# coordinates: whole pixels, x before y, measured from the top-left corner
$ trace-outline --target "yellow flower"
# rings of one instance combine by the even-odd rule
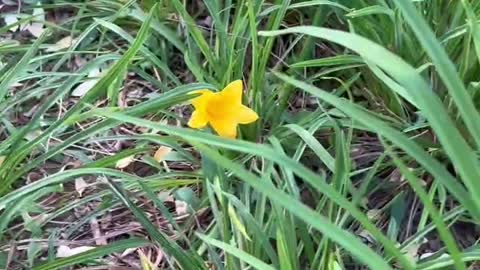
[[[237,134],[237,124],[247,124],[255,121],[258,119],[258,115],[252,110],[242,104],[242,93],[243,85],[241,80],[237,80],[227,85],[221,92],[213,92],[209,90],[202,90],[194,91],[194,93],[200,93],[200,96],[192,100],[192,104],[195,109],[188,123],[191,128],[199,129],[204,127],[208,124],[222,137],[235,138]]]

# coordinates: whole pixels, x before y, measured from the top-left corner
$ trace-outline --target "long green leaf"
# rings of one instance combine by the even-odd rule
[[[395,0],[396,4],[403,13],[406,20],[409,24],[416,35],[417,38],[423,46],[423,49],[427,52],[435,66],[436,70],[440,75],[450,94],[454,100],[461,115],[463,120],[468,128],[477,145],[477,148],[480,148],[480,120],[480,114],[476,109],[472,100],[458,74],[455,66],[449,58],[445,50],[440,44],[424,19],[415,8],[414,4],[410,1],[399,0]],[[480,194],[478,189],[471,189],[476,194]],[[470,179],[479,179],[478,176]],[[448,128],[453,127],[453,125],[449,125]],[[476,166],[477,170],[480,167]],[[475,35],[478,37],[478,33]],[[460,166],[460,164],[455,165]]]
[[[322,232],[327,237],[340,244],[353,255],[367,265],[372,269],[392,269],[384,260],[351,234],[341,229],[332,223],[325,217],[317,213],[285,193],[277,189],[272,185],[262,180],[253,174],[245,170],[242,166],[230,161],[213,150],[199,144],[195,144],[200,150],[218,163],[219,165],[228,169],[235,173],[241,179],[259,191],[268,196],[271,200],[285,208],[311,226]]]
[[[107,180],[110,188],[115,195],[120,199],[125,206],[129,208],[137,219],[142,225],[152,239],[159,244],[166,253],[173,256],[183,270],[192,269],[197,269],[201,270],[206,268],[202,261],[198,259],[198,255],[190,254],[182,249],[178,244],[171,240],[164,234],[158,230],[156,226],[150,221],[143,211],[134,204],[124,193],[121,187],[113,182],[114,181]]]
[[[9,87],[14,81],[24,70],[28,65],[42,43],[51,32],[49,31],[45,31],[30,47],[29,49],[15,66],[0,76],[0,104],[4,100],[7,93]]]
[[[465,265],[462,261],[461,254],[459,249],[452,235],[443,221],[441,216],[438,210],[431,201],[428,194],[423,188],[420,183],[421,183],[420,179],[413,174],[407,167],[403,162],[403,161],[396,156],[391,148],[392,147],[387,146],[387,152],[392,156],[395,163],[402,174],[408,182],[412,188],[418,196],[427,210],[432,219],[435,224],[440,237],[444,243],[451,254],[456,268],[458,270],[466,269]]]
[[[197,233],[197,235],[200,239],[209,244],[215,246],[232,255],[246,262],[256,269],[263,270],[275,270],[275,268],[254,257],[251,255],[240,249],[223,242],[214,239],[205,235]]]
[[[391,141],[393,135],[396,139],[396,144],[401,143],[403,149],[417,158],[421,157],[424,166],[428,165],[430,173],[438,175],[459,200],[465,202],[471,214],[480,221],[480,197],[472,194],[480,194],[480,185],[476,184],[476,179],[480,179],[480,168],[475,154],[458,131],[439,98],[434,93],[417,71],[400,58],[377,44],[357,35],[341,31],[318,27],[302,26],[277,31],[261,32],[262,35],[279,35],[293,33],[299,33],[313,36],[331,41],[342,45],[360,54],[361,56],[384,70],[405,87],[405,88],[415,100],[437,135],[445,150],[461,176],[463,181],[471,193],[467,195],[463,190],[443,167],[440,176],[437,169],[433,170],[431,166],[440,167],[438,163],[432,165],[432,159],[404,136],[393,130],[383,123],[375,121],[375,123],[388,128],[388,132],[381,130],[378,126],[373,129],[381,133],[389,133]],[[369,114],[350,103],[328,94],[303,82],[282,75],[278,75],[281,79],[297,86],[339,108],[351,117],[360,121],[366,126],[372,127],[371,123],[366,123],[366,118],[373,118]],[[352,115],[351,109],[361,112],[362,116]],[[345,104],[339,107],[340,103]]]
[[[141,239],[131,238],[133,239],[122,240],[115,242],[105,246],[98,247],[88,251],[68,257],[59,259],[34,267],[33,270],[50,270],[63,269],[66,267],[75,265],[99,258],[113,253],[125,251],[127,249],[132,248],[136,248],[146,246],[151,244],[147,240]]]
[[[339,193],[323,180],[319,182],[319,176],[295,161],[273,150],[269,147],[244,141],[232,140],[226,139],[211,135],[186,129],[163,125],[142,119],[132,117],[119,113],[105,114],[99,110],[99,114],[108,117],[153,128],[166,133],[180,137],[193,142],[197,141],[203,143],[214,145],[224,148],[240,151],[245,153],[256,154],[277,162],[290,169],[306,181],[339,205],[347,210],[379,241],[384,245],[387,250],[399,260],[405,269],[412,269],[411,263],[400,253],[393,243],[380,232],[357,207]]]

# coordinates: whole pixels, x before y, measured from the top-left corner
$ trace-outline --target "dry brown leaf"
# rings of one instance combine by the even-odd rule
[[[4,156],[0,156],[0,168],[3,163],[6,157]]]
[[[134,161],[134,156],[128,156],[128,157],[118,160],[116,164],[116,168],[120,169],[124,169],[125,168],[129,165]]]
[[[172,148],[164,146],[162,146],[155,152],[154,157],[154,158],[157,162],[161,162],[166,156],[167,155],[172,151]]]
[[[83,192],[88,186],[88,184],[84,181],[85,180],[81,177],[75,179],[75,188],[81,198]]]

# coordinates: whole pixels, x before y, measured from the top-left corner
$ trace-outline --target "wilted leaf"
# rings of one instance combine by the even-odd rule
[[[120,256],[122,258],[126,256],[131,254],[137,250],[137,248],[129,248],[125,250]]]
[[[84,181],[85,180],[81,177],[75,179],[75,188],[79,195],[80,196],[82,196],[83,191],[88,187],[88,184]]]
[[[42,134],[42,131],[37,129],[38,130],[34,130],[26,134],[25,137],[28,141],[31,141],[35,139]]]
[[[188,213],[188,204],[186,202],[178,200],[175,200],[175,208],[177,215],[179,215],[180,216]]]
[[[71,95],[75,97],[81,97],[85,95],[91,88],[93,88],[98,81],[98,79],[91,79],[84,82],[79,85],[73,90]]]
[[[89,73],[87,77],[88,78],[94,78],[92,79],[88,79],[79,85],[73,90],[71,95],[75,97],[81,97],[85,95],[89,90],[95,86],[99,79],[93,77],[96,77],[100,75],[100,70],[97,66],[97,68],[93,68]]]
[[[16,14],[5,14],[4,17],[4,21],[7,26],[13,24],[17,23],[18,22],[18,18]],[[14,32],[18,30],[19,28],[18,24],[17,26],[11,27],[9,30]]]
[[[162,161],[166,156],[167,155],[172,151],[172,148],[164,146],[162,146],[155,152],[154,157],[154,159],[158,162]]]
[[[67,36],[59,40],[54,44],[50,46],[50,47],[46,49],[46,52],[56,52],[65,49],[69,48],[74,42],[73,38],[71,36]]]
[[[125,168],[129,165],[134,161],[134,156],[128,156],[128,157],[118,160],[116,164],[116,168],[121,169]]]
[[[40,37],[45,30],[44,25],[43,23],[35,22],[31,24],[25,28],[35,37]]]
[[[40,7],[37,7],[33,9],[33,11],[32,15],[35,16],[34,19],[35,21],[30,24],[32,25],[27,26],[27,30],[34,36],[38,38],[45,30],[44,25],[45,17],[45,13],[44,9]]]
[[[57,252],[57,258],[63,258],[72,256],[95,248],[96,247],[86,246],[82,246],[74,248],[71,248],[67,246],[63,245],[62,245],[58,247]]]

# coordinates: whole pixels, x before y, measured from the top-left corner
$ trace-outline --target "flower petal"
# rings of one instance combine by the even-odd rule
[[[195,109],[204,111],[209,101],[214,94],[212,91],[205,89],[201,89],[203,90],[198,90],[190,92],[190,94],[201,94],[201,95],[191,100],[192,105],[196,108]]]
[[[242,102],[242,97],[243,85],[242,80],[236,80],[227,85],[223,90],[219,93],[222,99],[225,103],[234,104],[241,104]]]
[[[237,113],[237,115],[235,116],[238,123],[242,124],[246,124],[251,123],[257,120],[258,118],[258,116],[256,112],[249,108],[243,105],[241,105],[241,107]]]
[[[229,138],[236,138],[237,132],[237,123],[231,119],[210,119],[210,124],[214,130],[218,133],[219,136]]]
[[[206,114],[197,110],[193,112],[188,124],[189,127],[198,129],[202,128],[206,126],[208,122],[208,119]]]

